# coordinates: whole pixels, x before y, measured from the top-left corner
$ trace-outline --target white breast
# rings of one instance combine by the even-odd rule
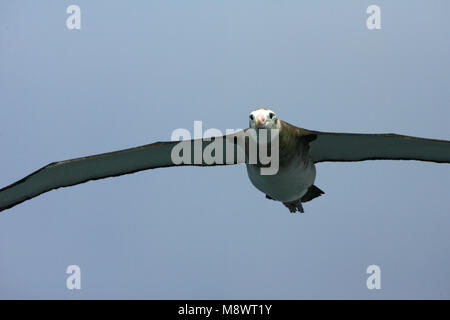
[[[314,164],[311,160],[305,161],[300,158],[295,159],[288,165],[280,168],[277,174],[273,175],[260,175],[260,168],[254,165],[247,164],[247,172],[250,180],[255,187],[272,198],[282,202],[288,202],[296,200],[302,197],[307,191],[310,186],[314,184],[316,173]]]

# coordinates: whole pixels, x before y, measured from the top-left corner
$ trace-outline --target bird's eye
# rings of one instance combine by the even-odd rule
[[[254,115],[253,114],[249,114],[251,115],[249,116],[251,120],[254,120]]]
[[[276,115],[275,114],[271,112],[270,114],[269,112],[269,115],[270,119],[274,119],[272,118]]]

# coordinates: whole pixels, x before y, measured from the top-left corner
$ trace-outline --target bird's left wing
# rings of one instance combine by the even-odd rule
[[[234,164],[246,162],[242,156],[242,151],[239,147],[241,138],[245,136],[245,130],[229,135],[212,139],[162,142],[158,142],[138,147],[112,152],[51,163],[18,181],[10,185],[0,189],[0,211],[10,208],[24,201],[35,197],[48,191],[62,187],[71,186],[89,181],[127,174],[149,169],[185,165],[204,166]]]
[[[393,134],[366,134],[344,133],[338,133],[304,130],[301,134],[310,136],[310,156],[315,163],[327,161],[342,162],[372,160],[412,160],[427,161],[441,163],[450,163],[450,141],[444,140],[429,139]]]

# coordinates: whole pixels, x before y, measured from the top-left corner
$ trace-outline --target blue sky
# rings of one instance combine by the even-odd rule
[[[0,2],[0,140],[1,156],[0,187],[6,186],[50,162],[115,150],[168,139],[176,128],[193,129],[193,120],[203,120],[203,128],[246,128],[249,114],[256,106],[271,106],[280,118],[301,127],[318,130],[368,133],[387,132],[450,140],[448,127],[450,95],[448,1],[317,1],[188,1],[5,1]],[[305,215],[291,215],[283,205],[267,199],[249,183],[244,166],[158,169],[52,191],[0,214],[0,298],[50,298],[65,299],[96,298],[179,299],[254,298],[258,299],[347,298],[450,298],[450,232],[449,165],[417,162],[383,161],[375,162],[319,164],[316,184],[327,194],[305,205]],[[81,267],[82,290],[66,289],[66,267],[75,264]],[[66,8],[73,3],[81,7],[81,30],[66,29]],[[373,3],[381,7],[381,30],[366,29],[366,8]],[[367,290],[367,266],[380,265],[382,289]]]

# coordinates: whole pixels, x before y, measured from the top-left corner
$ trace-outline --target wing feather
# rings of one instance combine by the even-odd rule
[[[89,181],[133,173],[144,170],[165,167],[190,165],[203,166],[220,165],[242,163],[242,159],[238,157],[238,138],[245,135],[244,131],[240,131],[234,134],[216,138],[218,143],[220,142],[223,148],[222,157],[215,158],[215,162],[207,164],[202,157],[199,162],[194,161],[195,147],[197,141],[201,147],[202,154],[206,147],[216,140],[212,139],[183,141],[187,150],[191,153],[190,161],[186,161],[182,163],[173,163],[172,158],[172,150],[180,141],[159,142],[138,147],[90,156],[51,163],[10,185],[0,189],[0,211],[10,208],[22,202],[54,189],[80,184]],[[232,146],[234,158],[226,159],[227,150]],[[215,157],[217,151],[213,150],[211,154]],[[228,146],[227,141],[232,143]]]
[[[315,163],[327,161],[341,161],[345,162],[352,161],[377,160],[412,160],[427,161],[439,163],[450,163],[450,141],[444,140],[429,139],[416,137],[393,134],[369,134],[339,133],[312,131],[307,133],[316,137],[310,143],[310,153],[311,157]]]

